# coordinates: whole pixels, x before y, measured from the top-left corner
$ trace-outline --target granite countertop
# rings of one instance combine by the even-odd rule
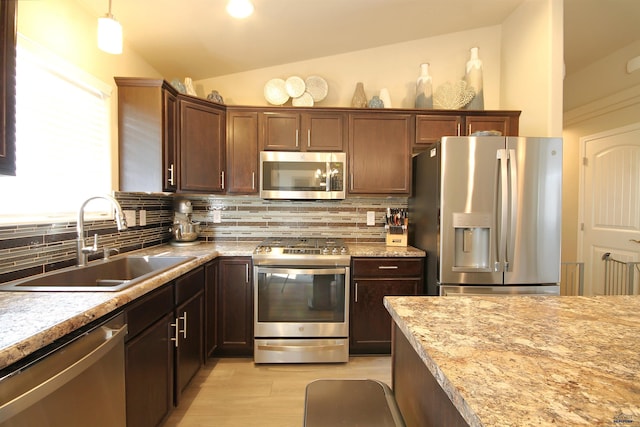
[[[8,292],[0,291],[0,324],[2,328],[0,335],[0,369],[4,368],[62,337],[119,308],[133,300],[153,290],[218,256],[250,256],[259,242],[255,241],[245,242],[225,242],[205,243],[189,246],[161,245],[128,253],[124,255],[177,256],[194,256],[194,260],[182,264],[141,283],[119,292]],[[424,256],[424,252],[410,247],[388,247],[383,244],[370,244],[364,245],[350,244],[349,248],[352,256]]]
[[[528,426],[557,425],[611,426],[620,425],[640,426],[640,296],[562,297],[527,296],[509,297],[385,297],[384,303],[396,323],[466,421],[472,426]]]
[[[162,245],[127,253],[124,255],[179,256],[194,256],[194,260],[189,261],[122,291],[116,292],[0,292],[0,323],[2,330],[0,337],[0,369],[4,368],[75,330],[84,326],[97,319],[114,311],[131,301],[151,291],[220,255],[231,256],[250,256],[257,242],[242,242],[240,243],[206,243],[190,246],[180,246]]]
[[[387,246],[383,243],[349,243],[349,250],[352,257],[426,257],[426,252],[422,250],[409,246]]]

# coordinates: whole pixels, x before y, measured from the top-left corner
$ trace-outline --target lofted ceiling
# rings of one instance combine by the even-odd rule
[[[112,13],[122,24],[127,48],[134,49],[165,77],[188,75],[196,80],[391,44],[499,24],[526,0],[253,0],[256,12],[245,20],[235,20],[225,13],[226,0],[112,0]],[[640,38],[640,0],[565,0],[565,61],[568,74]],[[76,0],[97,18],[108,10],[108,0]]]

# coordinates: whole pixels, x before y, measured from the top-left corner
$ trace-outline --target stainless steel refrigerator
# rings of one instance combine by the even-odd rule
[[[559,294],[560,268],[562,166],[562,138],[547,138],[479,136],[475,137],[445,137],[428,151],[413,157],[413,193],[409,201],[409,244],[427,252],[426,290],[429,295],[524,294]]]

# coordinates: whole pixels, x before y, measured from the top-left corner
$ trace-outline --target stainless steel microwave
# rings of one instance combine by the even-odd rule
[[[289,199],[293,200],[344,199],[346,187],[346,153],[308,152],[283,152],[269,151],[260,153],[260,197],[266,199]]]

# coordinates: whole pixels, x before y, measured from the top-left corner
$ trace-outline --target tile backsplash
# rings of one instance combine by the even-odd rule
[[[116,197],[124,210],[136,211],[136,225],[118,233],[113,220],[85,221],[85,231],[88,236],[98,233],[100,247],[116,247],[122,253],[166,243],[171,239],[170,227],[173,221],[173,197],[183,197],[191,200],[193,207],[192,220],[201,222],[200,240],[211,241],[259,241],[272,236],[340,237],[349,242],[385,242],[384,217],[387,208],[407,208],[407,198],[360,198],[337,201],[274,201],[246,196],[233,197],[228,196],[181,195],[116,192]],[[76,261],[76,221],[65,221],[46,224],[0,226],[0,283],[73,265]],[[374,211],[376,225],[366,226],[366,220],[368,211]],[[140,210],[146,210],[146,225],[139,226]],[[98,254],[89,259],[94,259],[102,256]],[[219,213],[220,223],[215,222]]]

